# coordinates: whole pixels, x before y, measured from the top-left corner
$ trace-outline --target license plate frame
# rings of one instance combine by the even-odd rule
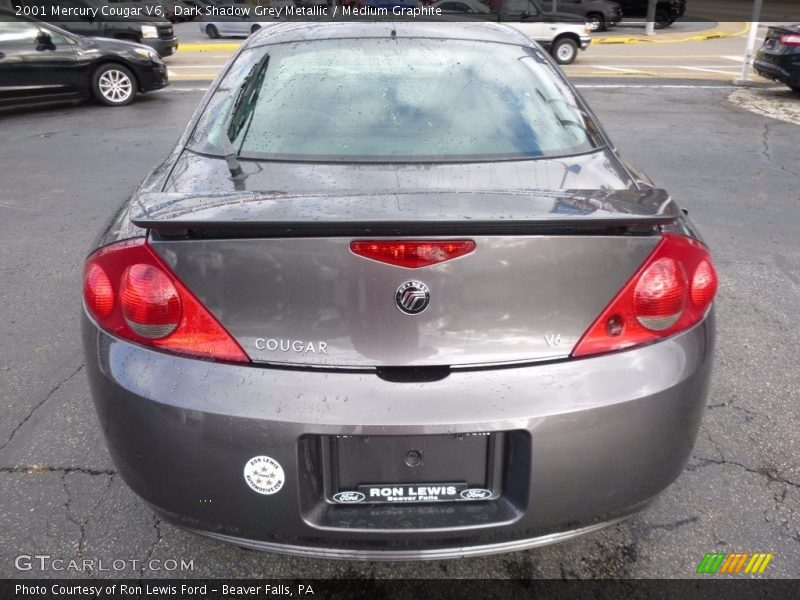
[[[503,432],[412,436],[323,436],[322,444],[323,466],[323,483],[326,501],[335,504],[426,504],[446,502],[472,502],[497,499],[501,489],[503,438]],[[427,468],[387,466],[383,462],[390,460],[395,463],[400,460],[400,450],[420,450],[423,462],[429,460],[432,464]]]

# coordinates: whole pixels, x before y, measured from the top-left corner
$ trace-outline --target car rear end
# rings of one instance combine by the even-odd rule
[[[148,183],[124,209],[85,264],[83,333],[91,391],[113,460],[127,484],[164,516],[184,527],[243,546],[309,556],[387,560],[447,558],[527,548],[593,530],[642,508],[679,475],[691,451],[705,405],[714,343],[713,309],[716,276],[708,250],[669,195],[659,189],[491,189],[461,186],[490,159],[498,170],[516,152],[540,158],[522,163],[545,180],[548,166],[568,164],[564,151],[602,152],[590,139],[598,132],[542,53],[510,44],[407,38],[399,25],[396,36],[341,40],[274,42],[216,83],[182,153],[192,181],[208,176],[207,160],[226,166],[225,175],[191,193]],[[274,156],[291,157],[305,181],[326,162],[353,164],[347,178],[356,190],[249,191]],[[350,107],[358,97],[362,113],[296,111],[310,99]],[[427,173],[428,189],[397,189],[397,181]],[[461,113],[436,107],[456,89]],[[535,112],[537,132],[521,131],[519,116]],[[391,172],[394,189],[379,189],[375,172]],[[436,189],[443,158],[451,170],[444,189]],[[215,148],[223,134],[237,150]],[[492,117],[478,119],[473,103]]]
[[[769,27],[764,41],[756,56],[753,66],[755,70],[759,75],[777,82],[787,85],[796,91],[800,90],[800,24],[796,25],[776,26]]]
[[[152,48],[162,57],[170,56],[176,52],[178,48],[178,40],[174,33],[174,28],[171,22],[160,22],[144,23],[141,27],[141,38],[140,42]]]
[[[607,26],[613,26],[618,24],[622,19],[622,10],[621,5],[617,2],[612,1],[605,3],[607,4],[607,8],[605,12],[605,21]]]

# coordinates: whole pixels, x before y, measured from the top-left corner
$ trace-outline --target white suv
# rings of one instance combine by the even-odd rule
[[[521,31],[531,39],[537,42],[547,49],[559,64],[572,64],[578,56],[578,50],[585,50],[591,42],[591,25],[582,18],[570,13],[554,12],[546,12],[537,0],[505,0],[502,20]]]

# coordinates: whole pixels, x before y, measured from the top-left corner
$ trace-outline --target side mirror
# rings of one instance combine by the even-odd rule
[[[44,50],[55,50],[55,46],[49,33],[45,31],[40,31],[36,38],[37,50],[41,51]]]

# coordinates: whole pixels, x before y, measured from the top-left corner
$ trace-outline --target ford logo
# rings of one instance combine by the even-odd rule
[[[471,488],[460,491],[460,495],[462,499],[473,500],[480,500],[489,498],[492,492],[486,489],[478,488]]]
[[[355,491],[347,491],[334,494],[333,500],[338,503],[357,503],[363,501],[367,497],[363,493]]]

